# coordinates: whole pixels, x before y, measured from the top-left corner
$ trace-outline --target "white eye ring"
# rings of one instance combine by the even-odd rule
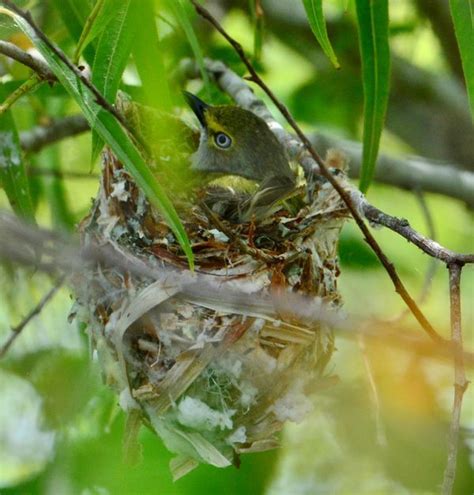
[[[227,149],[231,146],[232,142],[232,139],[226,134],[222,132],[215,133],[214,140],[217,146],[223,149]]]

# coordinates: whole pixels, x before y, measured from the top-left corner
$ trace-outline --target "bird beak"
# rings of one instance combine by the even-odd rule
[[[208,127],[207,126],[204,114],[205,112],[210,106],[193,94],[183,90],[183,94],[188,104],[195,114],[204,128]]]

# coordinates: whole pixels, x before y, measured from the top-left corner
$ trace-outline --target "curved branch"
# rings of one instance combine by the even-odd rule
[[[89,130],[89,126],[87,120],[81,115],[72,115],[64,118],[53,120],[51,124],[46,126],[37,126],[28,131],[24,131],[20,133],[20,141],[22,149],[28,152],[35,152],[50,144],[54,143],[68,137],[74,136]]]
[[[57,81],[56,77],[49,67],[48,64],[38,57],[32,55],[16,46],[15,44],[1,40],[0,41],[0,53],[19,62],[24,65],[30,68],[40,76],[44,80],[51,82]]]
[[[212,74],[220,88],[231,96],[242,107],[252,111],[265,120],[271,129],[287,151],[290,158],[298,161],[308,174],[318,166],[313,158],[306,153],[303,143],[290,134],[275,120],[263,101],[258,98],[243,79],[219,61],[206,60],[206,68]],[[371,204],[349,183],[342,183],[344,189],[357,201],[357,209],[371,222],[387,227],[414,244],[427,254],[446,263],[458,262],[462,264],[474,263],[474,254],[460,254],[444,247],[411,228],[407,220],[394,217],[383,212]],[[194,62],[190,60],[182,60],[181,69],[184,75],[189,78],[199,77],[199,73]],[[472,179],[472,174],[466,172],[466,177]]]
[[[231,37],[211,14],[195,0],[190,0],[198,15],[209,22],[226,40],[230,44],[246,67],[250,74],[253,81],[261,87],[278,109],[293,129],[300,140],[301,156],[307,155],[304,160],[299,159],[307,176],[309,186],[313,183],[312,179],[319,174],[325,178],[335,189],[350,212],[357,225],[363,234],[365,239],[376,255],[392,281],[396,291],[402,298],[416,319],[425,331],[433,340],[441,342],[446,341],[436,331],[407,291],[394,266],[371,233],[361,214],[358,198],[353,193],[352,186],[348,187],[348,184],[339,181],[333,174],[302,131],[288,110],[261,78],[246,55],[241,45]]]
[[[65,276],[62,276],[56,283],[32,310],[28,314],[17,326],[11,328],[11,333],[9,337],[5,342],[0,348],[0,359],[3,358],[15,341],[19,336],[24,329],[30,322],[34,318],[39,315],[44,308],[54,296],[57,292],[65,280]]]

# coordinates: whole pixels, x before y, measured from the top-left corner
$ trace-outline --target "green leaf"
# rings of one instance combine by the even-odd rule
[[[74,41],[78,42],[83,31],[83,28],[91,10],[90,4],[88,0],[51,0],[54,5],[65,25],[67,30]],[[87,62],[91,65],[94,58],[94,51],[91,45],[90,45],[84,49],[84,56]]]
[[[74,99],[79,106],[90,125],[111,148],[115,154],[132,176],[137,184],[144,192],[151,204],[160,210],[165,220],[169,225],[188,258],[190,268],[194,269],[194,260],[192,250],[184,228],[172,204],[154,176],[138,150],[128,135],[113,115],[103,109],[96,103],[94,94],[84,84],[80,79],[50,48],[35,32],[28,22],[19,16],[11,14],[18,25],[32,41],[60,82]]]
[[[33,204],[31,199],[29,185],[21,150],[17,129],[10,110],[6,110],[0,116],[0,183],[3,187],[12,208],[19,216],[29,220],[34,221],[34,213]],[[0,88],[0,98],[4,99],[7,94],[2,85]]]
[[[208,74],[205,68],[204,57],[199,42],[192,25],[192,19],[195,11],[190,9],[190,4],[184,4],[182,0],[168,0],[168,4],[174,15],[177,21],[183,30],[190,46],[193,52],[200,71],[203,82],[207,93],[210,94],[210,82]]]
[[[75,63],[78,63],[80,57],[85,47],[95,39],[98,35],[102,33],[114,16],[114,8],[116,4],[116,0],[97,0],[96,4],[87,18],[75,51],[74,59]]]
[[[263,9],[261,5],[260,0],[249,0],[249,5],[252,22],[254,26],[254,59],[257,63],[261,61],[262,51],[263,46],[264,24],[264,14]]]
[[[61,165],[58,146],[49,146],[42,150],[40,154],[36,157],[35,161],[42,170],[50,171],[52,175],[47,175],[42,178],[48,204],[51,214],[52,224],[54,228],[61,230],[72,231],[76,222],[73,214],[70,209],[63,178],[61,172]]]
[[[356,6],[362,66],[364,97],[363,159],[359,187],[362,192],[366,192],[372,180],[374,174],[381,136],[384,124],[389,95],[390,63],[390,51],[388,37],[389,17],[387,0],[356,0]]]
[[[163,61],[162,52],[155,19],[154,5],[153,0],[141,0],[140,6],[141,10],[141,21],[140,28],[136,34],[136,38],[133,44],[132,51],[135,60],[137,71],[140,77],[147,105],[166,110],[171,107],[171,100],[165,66]]]
[[[455,29],[456,36],[460,52],[470,105],[472,117],[474,121],[474,0],[450,0],[450,7]]]
[[[340,65],[329,40],[322,5],[322,0],[303,0],[303,2],[311,29],[317,40],[321,46],[324,52],[336,69],[340,68]]]
[[[123,73],[127,64],[138,25],[139,15],[136,0],[114,0],[114,12],[113,17],[106,29],[102,34],[96,48],[96,52],[92,69],[92,82],[110,104],[114,103]],[[97,132],[93,129],[92,136],[92,162],[96,159],[103,146],[103,142],[99,137]]]

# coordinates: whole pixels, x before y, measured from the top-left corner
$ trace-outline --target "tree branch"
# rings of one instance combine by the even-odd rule
[[[206,59],[205,64],[207,69],[214,78],[216,82],[223,91],[227,93],[242,107],[252,111],[265,120],[278,139],[285,148],[290,158],[299,162],[308,177],[317,170],[318,165],[312,157],[308,155],[302,142],[289,133],[275,120],[262,100],[258,99],[246,82],[239,76],[221,62]],[[457,262],[465,264],[474,262],[474,254],[460,254],[446,248],[411,228],[407,220],[394,217],[383,212],[367,202],[363,195],[349,183],[342,183],[342,188],[355,199],[357,209],[370,221],[389,228],[414,244],[427,254],[446,263]],[[199,78],[199,72],[195,63],[189,59],[182,61],[180,69],[183,75],[188,78]]]
[[[444,474],[442,489],[443,495],[451,495],[454,485],[456,470],[459,437],[460,419],[463,396],[469,383],[466,379],[464,365],[461,319],[460,285],[462,268],[462,264],[456,263],[448,264],[449,274],[450,300],[451,316],[451,340],[454,352],[454,368],[455,372],[454,397],[450,429],[448,441],[448,459]]]
[[[30,322],[33,318],[40,314],[43,309],[54,296],[63,283],[65,278],[63,275],[59,280],[50,290],[20,323],[15,327],[11,327],[11,335],[6,341],[0,348],[0,359],[4,357],[14,342],[19,336],[24,329]]]
[[[386,123],[386,128],[399,137],[413,149],[415,153],[434,160],[444,160],[474,172],[474,160],[472,142],[472,122],[465,88],[461,80],[451,74],[434,73],[412,63],[392,52],[392,74],[391,91]],[[333,84],[333,70],[328,68],[329,63],[316,46],[302,3],[285,0],[264,0],[264,6],[267,20],[266,27],[275,36],[300,55],[306,58],[316,69],[313,83],[321,86]],[[344,15],[341,10],[339,14],[326,20],[331,39],[338,48],[338,58],[350,83],[337,82],[342,90],[357,92],[349,98],[357,98],[360,88],[352,82],[353,76],[360,73],[360,59],[357,43],[347,43],[347,39],[357,40],[356,27],[350,16]],[[245,8],[247,4],[242,0],[219,0],[219,5]],[[452,22],[449,13],[444,22]],[[428,4],[433,0],[423,0]],[[448,0],[439,0],[447,4]]]
[[[20,142],[23,150],[30,152],[35,152],[50,144],[52,144],[65,138],[77,135],[89,130],[89,126],[87,120],[81,115],[74,115],[54,120],[48,126],[37,126],[28,131],[24,131],[20,133]]]
[[[30,68],[40,76],[43,80],[56,83],[57,79],[53,72],[49,68],[48,64],[38,57],[32,55],[21,49],[12,43],[0,40],[0,53],[19,62],[24,65]]]
[[[288,110],[260,77],[247,57],[241,45],[229,35],[211,14],[195,0],[190,0],[198,14],[212,25],[232,46],[251,75],[251,80],[260,86],[269,97],[293,129],[304,147],[304,151],[308,152],[314,162],[311,166],[307,159],[301,163],[308,179],[308,184],[312,184],[311,178],[319,173],[333,186],[347,207],[371,248],[379,259],[392,281],[396,291],[402,298],[427,334],[434,340],[445,341],[435,330],[406,289],[392,263],[385,254],[365,223],[359,211],[359,202],[350,191],[346,190],[347,185],[339,182],[313,147]]]

